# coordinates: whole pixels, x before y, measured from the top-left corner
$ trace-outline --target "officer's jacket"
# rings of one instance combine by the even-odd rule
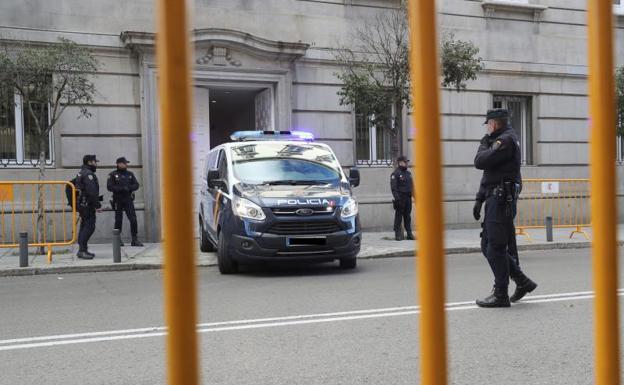
[[[504,182],[512,182],[521,184],[521,154],[519,141],[514,129],[510,126],[497,131],[488,137],[487,140],[483,140],[479,147],[474,160],[474,164],[476,168],[484,171],[477,196],[477,200],[483,201],[487,190],[496,186]]]
[[[139,189],[139,184],[136,178],[132,172],[127,170],[115,170],[109,174],[109,177],[107,183],[107,189],[112,192],[114,199],[119,200],[127,200],[131,199],[131,194],[135,191]]]
[[[96,209],[101,208],[101,204],[99,200],[99,183],[97,177],[93,171],[87,165],[83,165],[80,171],[79,171],[77,180],[79,185],[80,193],[80,200],[85,202],[87,206]]]
[[[411,172],[408,170],[403,171],[398,167],[391,175],[391,190],[394,198],[399,199],[403,197],[412,195],[412,191],[413,185]]]

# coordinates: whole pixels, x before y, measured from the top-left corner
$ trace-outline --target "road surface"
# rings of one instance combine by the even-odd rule
[[[414,261],[411,257],[361,261],[358,270],[344,273],[332,265],[256,268],[234,276],[221,276],[215,267],[199,269],[200,307],[200,352],[203,384],[417,384],[419,380],[418,320]],[[165,384],[162,271],[135,271],[129,272],[0,278],[0,385],[33,384],[91,385]],[[541,284],[533,296],[509,309],[477,309],[473,299],[486,295],[491,287],[492,276],[482,255],[455,255],[447,257],[448,340],[451,384],[592,384],[593,373],[591,276],[589,249],[524,252],[521,257],[525,272]]]

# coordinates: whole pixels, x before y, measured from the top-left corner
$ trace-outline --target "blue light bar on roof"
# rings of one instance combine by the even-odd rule
[[[275,140],[305,141],[314,141],[314,136],[312,133],[301,131],[236,131],[229,137],[233,141],[252,141]]]

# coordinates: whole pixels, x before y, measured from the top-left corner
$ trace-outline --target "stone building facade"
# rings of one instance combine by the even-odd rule
[[[399,4],[399,0],[195,0],[192,9],[194,56],[194,158],[198,165],[209,148],[226,140],[230,132],[237,129],[306,129],[333,147],[344,167],[360,167],[363,183],[356,191],[360,201],[362,223],[366,229],[390,229],[392,220],[391,195],[384,135],[362,122],[350,106],[341,106],[337,95],[340,85],[335,75],[340,69],[334,58],[334,48],[350,41],[354,25],[372,19],[376,13]],[[514,124],[521,135],[525,177],[540,178],[588,177],[587,30],[585,0],[439,0],[439,29],[454,33],[457,38],[474,42],[479,48],[486,67],[464,92],[442,89],[442,112],[446,223],[450,226],[474,225],[470,212],[480,174],[472,167],[473,154],[483,133],[483,114],[490,107],[505,107],[514,111]],[[102,65],[94,77],[98,92],[91,119],[76,119],[78,112],[69,107],[51,137],[52,149],[47,179],[68,180],[77,172],[83,153],[96,153],[101,161],[98,173],[103,180],[119,155],[128,158],[142,185],[136,201],[143,233],[149,241],[160,239],[160,162],[176,159],[160,159],[156,80],[159,72],[155,62],[155,12],[153,0],[57,0],[5,0],[0,3],[0,39],[4,41],[54,42],[61,35],[93,49]],[[31,167],[13,163],[6,154],[0,164],[0,180],[35,179],[37,174]],[[624,65],[624,6],[614,5],[617,62]],[[97,238],[108,238],[113,222],[110,210],[99,217]],[[403,151],[409,154],[411,145],[410,115],[404,115]],[[196,186],[200,183],[200,166],[196,168]]]

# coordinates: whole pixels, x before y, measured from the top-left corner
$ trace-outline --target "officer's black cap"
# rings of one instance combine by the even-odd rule
[[[99,161],[96,156],[96,155],[93,154],[93,155],[88,154],[83,156],[83,164],[88,164],[88,162],[93,161],[99,162]]]
[[[397,162],[409,162],[409,160],[406,156],[402,155],[397,158]]]
[[[116,164],[122,163],[126,164],[130,163],[125,157],[121,157],[116,160]]]
[[[483,124],[487,124],[490,119],[500,119],[507,118],[509,117],[509,113],[507,109],[491,109],[487,111],[485,123]]]

